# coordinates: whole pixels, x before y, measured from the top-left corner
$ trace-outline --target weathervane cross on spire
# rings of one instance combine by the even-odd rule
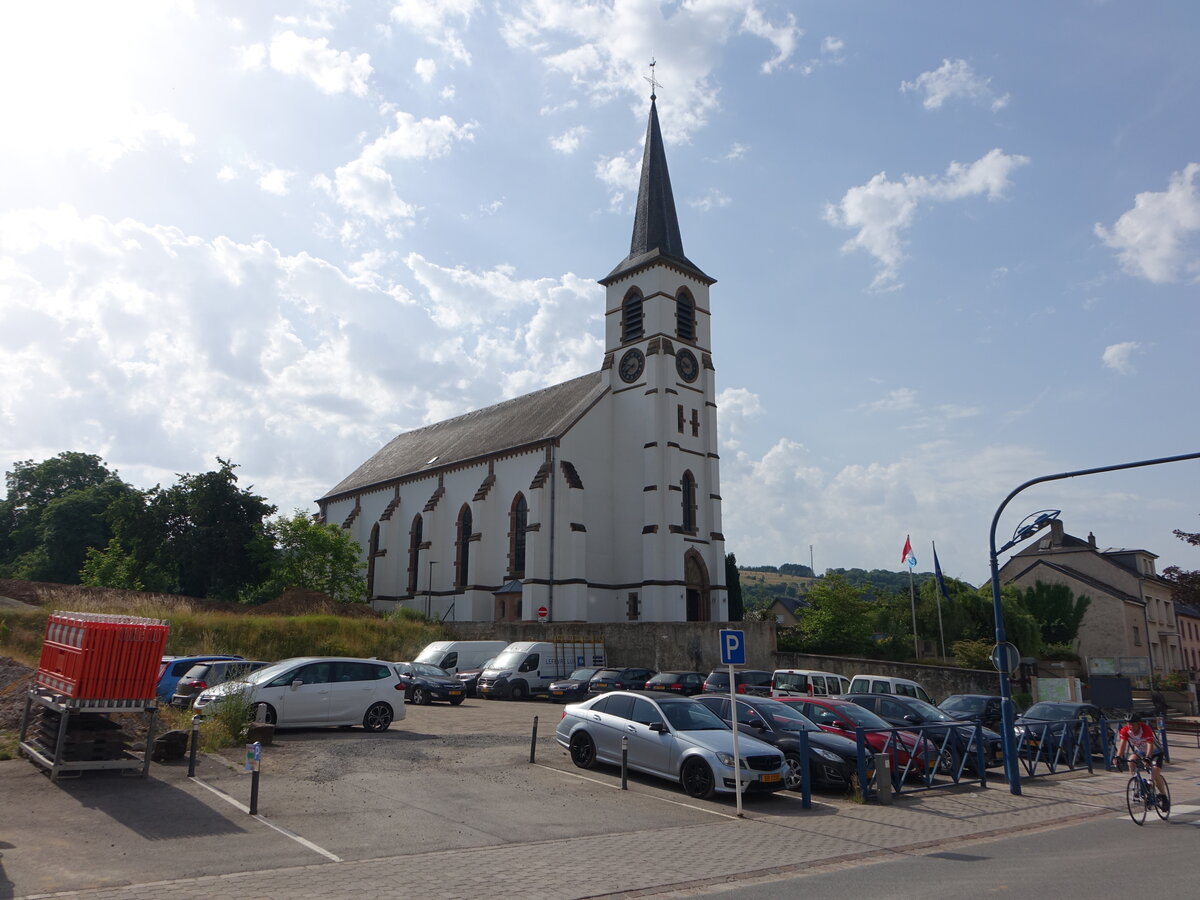
[[[655,71],[656,61],[653,57],[649,65],[650,67],[650,76],[642,76],[651,86],[652,90],[651,99],[652,101],[656,100],[656,89],[662,85],[655,79]]]

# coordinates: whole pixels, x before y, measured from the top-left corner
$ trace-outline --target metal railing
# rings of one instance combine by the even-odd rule
[[[883,745],[874,751],[876,778],[880,777],[884,768],[878,764],[882,757],[888,760],[892,792],[897,793],[912,793],[950,787],[965,783],[977,783],[981,786],[987,786],[987,766],[1000,764],[997,759],[988,759],[982,725],[959,724],[955,725],[915,725],[902,728],[880,729],[856,728],[858,778],[864,801],[870,797],[872,790],[867,774],[867,758],[871,751],[866,737],[870,734],[886,736]],[[971,736],[963,737],[966,730]]]

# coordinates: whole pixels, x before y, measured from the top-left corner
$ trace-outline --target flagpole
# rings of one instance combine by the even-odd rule
[[[913,567],[909,565],[910,597],[912,616],[912,623],[914,643],[914,658],[919,660],[920,654],[918,644],[915,597],[915,592],[913,576]]]
[[[944,662],[946,658],[946,651],[942,618],[941,601],[941,584],[936,582],[934,590],[937,601],[937,607],[941,649],[941,657]],[[937,562],[936,545],[934,541],[931,541],[935,563],[935,568],[937,568]]]

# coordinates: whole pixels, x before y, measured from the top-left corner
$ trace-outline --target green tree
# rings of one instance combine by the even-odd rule
[[[268,593],[273,597],[287,587],[299,587],[321,592],[342,602],[361,602],[366,600],[366,586],[362,571],[366,566],[361,560],[361,548],[349,533],[336,525],[319,523],[301,510],[295,510],[291,517],[276,520],[270,525],[278,547],[274,570],[268,582]]]
[[[1090,598],[1081,595],[1077,598],[1068,586],[1060,584],[1047,584],[1037,580],[1034,586],[1026,589],[1022,596],[1024,607],[1038,623],[1043,644],[1069,644],[1077,638],[1079,627],[1090,604]]]
[[[113,537],[103,551],[93,547],[87,550],[86,558],[81,570],[81,583],[89,586],[119,588],[131,590],[144,590],[145,586],[138,575],[136,560],[124,550],[117,539]]]
[[[110,536],[103,520],[103,509],[114,495],[130,488],[118,480],[97,455],[74,452],[65,452],[36,464],[33,460],[17,461],[5,476],[6,496],[0,503],[0,575],[32,579],[76,583],[87,546],[104,546]]]
[[[845,654],[864,653],[871,644],[873,608],[846,579],[839,575],[826,575],[804,595],[809,604],[799,611],[798,627],[803,637],[804,648],[812,652]]]
[[[739,571],[737,565],[735,554],[731,552],[726,554],[725,561],[725,570],[728,601],[728,611],[729,621],[734,622],[743,621],[744,615],[744,610]]]
[[[1174,600],[1200,609],[1200,570],[1184,570],[1177,566],[1171,566],[1163,569],[1162,576],[1172,584],[1172,592]],[[1192,546],[1200,546],[1200,533],[1187,533],[1180,530],[1174,530],[1174,535],[1181,540]]]

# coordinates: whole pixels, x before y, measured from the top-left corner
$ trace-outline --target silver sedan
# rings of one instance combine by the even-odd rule
[[[628,738],[628,766],[632,769],[679,783],[689,796],[706,799],[716,792],[732,793],[737,790],[732,733],[721,719],[694,699],[634,691],[615,691],[566,707],[555,732],[558,743],[568,751],[576,767],[590,768],[597,763],[620,764],[622,738]],[[776,748],[747,736],[739,736],[742,790],[746,792],[773,792],[784,788],[784,757]]]

